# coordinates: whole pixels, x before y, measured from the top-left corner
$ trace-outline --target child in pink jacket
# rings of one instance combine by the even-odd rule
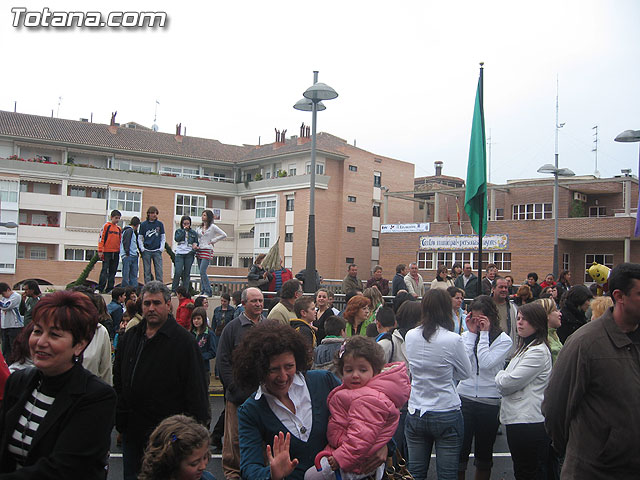
[[[390,441],[397,428],[400,414],[399,410],[408,400],[410,393],[410,383],[404,362],[384,365],[384,350],[371,339],[363,336],[349,337],[341,348],[337,360],[337,370],[342,376],[343,384],[331,391],[327,399],[330,415],[327,430],[328,446],[316,456],[315,467],[311,467],[305,474],[305,480],[336,478],[346,480],[353,480],[372,475],[377,479],[381,478],[385,468],[384,464],[373,472],[363,472],[360,466]]]

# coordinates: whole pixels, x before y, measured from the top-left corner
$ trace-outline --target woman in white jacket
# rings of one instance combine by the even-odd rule
[[[212,296],[212,289],[207,274],[207,269],[213,256],[213,245],[217,242],[227,237],[227,234],[213,223],[213,212],[210,210],[204,210],[202,216],[203,225],[197,229],[198,237],[198,249],[196,253],[201,279],[201,293],[210,297]]]
[[[406,354],[411,375],[411,390],[405,427],[405,434],[408,450],[408,469],[416,480],[425,480],[427,476],[432,448],[435,442],[437,475],[439,480],[457,480],[457,468],[464,431],[460,399],[455,386],[456,382],[471,376],[471,365],[461,337],[453,331],[450,296],[445,290],[431,289],[424,294],[421,306],[422,312],[422,325],[409,331],[405,338]]]
[[[459,479],[464,479],[473,440],[475,447],[474,453],[476,471],[475,480],[488,480],[491,475],[493,448],[499,424],[500,396],[495,381],[495,376],[504,366],[505,360],[512,347],[512,340],[500,327],[497,307],[491,297],[482,294],[470,304],[471,313],[467,317],[467,331],[461,334],[472,365],[472,375],[458,384],[457,391],[461,398],[464,423],[464,438],[460,455],[459,472]]]
[[[498,372],[495,379],[498,390],[503,396],[499,420],[506,426],[507,439],[512,458],[516,480],[529,479],[546,479],[548,456],[550,441],[546,433],[541,408],[544,392],[549,380],[552,366],[551,354],[547,344],[548,322],[547,314],[542,306],[534,303],[521,306],[518,312],[517,322],[518,342],[517,349],[507,368]]]

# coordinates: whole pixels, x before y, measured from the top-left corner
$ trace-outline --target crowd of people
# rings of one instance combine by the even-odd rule
[[[303,295],[302,282],[280,267],[279,274],[261,269],[259,256],[252,268],[255,284],[231,296],[224,293],[209,319],[209,291],[193,300],[183,279],[169,288],[160,281],[149,280],[142,288],[112,286],[110,304],[86,286],[43,295],[35,282],[26,284],[22,295],[0,282],[0,308],[2,312],[2,352],[9,363],[0,360],[0,479],[57,478],[105,479],[113,426],[123,446],[123,479],[213,479],[206,469],[212,451],[221,451],[225,479],[381,479],[390,464],[418,480],[426,479],[434,447],[438,479],[464,479],[472,451],[477,480],[491,478],[495,438],[503,425],[516,479],[597,478],[639,478],[640,463],[633,451],[640,434],[635,402],[640,388],[640,265],[624,263],[610,271],[607,296],[599,296],[583,285],[572,285],[566,272],[557,283],[550,274],[538,285],[535,272],[526,276],[530,299],[519,295],[512,278],[502,277],[494,264],[479,282],[468,265],[440,266],[432,283],[424,282],[415,264],[399,265],[391,283],[377,266],[368,282],[359,281],[357,266],[351,265],[344,282],[345,308],[334,308],[332,291],[321,287],[313,296]],[[212,361],[224,389],[225,409],[218,419],[211,418],[208,395]],[[200,236],[190,231],[190,219],[183,217],[178,241],[194,247]],[[266,312],[264,291],[277,284],[278,299]],[[105,248],[116,228],[106,226],[102,236]],[[173,290],[178,295],[177,309],[172,307]]]

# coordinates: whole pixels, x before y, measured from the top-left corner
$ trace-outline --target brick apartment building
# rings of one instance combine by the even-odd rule
[[[559,268],[570,270],[573,283],[591,282],[584,269],[595,261],[611,267],[624,261],[640,262],[640,239],[633,236],[638,200],[638,179],[626,173],[620,176],[603,179],[583,175],[559,180]],[[553,177],[544,179],[512,180],[503,185],[490,184],[488,189],[489,221],[487,235],[500,242],[500,248],[483,252],[483,263],[494,262],[503,274],[511,274],[518,283],[525,280],[527,273],[534,271],[541,277],[552,271],[554,235],[553,194]],[[455,262],[472,262],[477,270],[477,254],[470,250],[453,246],[437,249],[429,245],[437,236],[441,242],[450,242],[461,233],[457,220],[456,201],[460,209],[462,233],[466,235],[474,235],[464,208],[464,179],[442,175],[442,162],[436,162],[436,176],[416,178],[412,201],[407,200],[409,192],[388,192],[384,198],[404,198],[407,205],[413,205],[414,222],[430,222],[429,232],[383,234],[380,241],[381,249],[385,252],[382,264],[385,269],[392,269],[399,263],[417,262],[425,281],[434,279],[437,265],[444,263],[450,267]],[[401,223],[390,212],[382,223]]]
[[[310,138],[303,127],[301,134],[266,145],[226,145],[216,140],[185,136],[178,126],[175,135],[155,131],[133,122],[118,126],[113,118],[109,125],[0,111],[0,221],[19,223],[17,230],[0,227],[0,281],[15,285],[29,278],[60,286],[77,278],[97,249],[98,233],[113,208],[120,210],[126,223],[135,215],[144,220],[147,208],[154,204],[160,211],[159,218],[165,225],[167,241],[171,246],[181,215],[190,215],[198,226],[203,208],[213,208],[217,223],[229,236],[217,244],[209,274],[245,275],[255,255],[266,252],[277,240],[286,266],[296,272],[305,267],[309,198]],[[360,263],[363,273],[382,261],[379,244],[383,187],[393,192],[413,189],[414,164],[370,153],[328,133],[319,133],[317,145],[316,194],[317,269],[326,278],[343,278],[348,262]],[[413,214],[402,199],[389,199],[385,210],[399,222],[412,222]],[[172,276],[168,254],[163,256],[166,283]],[[97,264],[88,279],[97,280],[100,268]]]

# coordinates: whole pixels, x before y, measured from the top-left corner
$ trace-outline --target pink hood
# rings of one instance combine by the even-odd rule
[[[399,409],[408,401],[410,393],[410,382],[404,362],[397,362],[386,365],[381,373],[375,376],[363,387],[351,390],[341,385],[330,392],[327,401],[331,415],[327,430],[327,438],[330,445],[316,456],[316,467],[319,467],[320,458],[332,454],[344,471],[362,473],[358,467],[365,460],[369,458],[389,441],[395,432],[399,419]]]

